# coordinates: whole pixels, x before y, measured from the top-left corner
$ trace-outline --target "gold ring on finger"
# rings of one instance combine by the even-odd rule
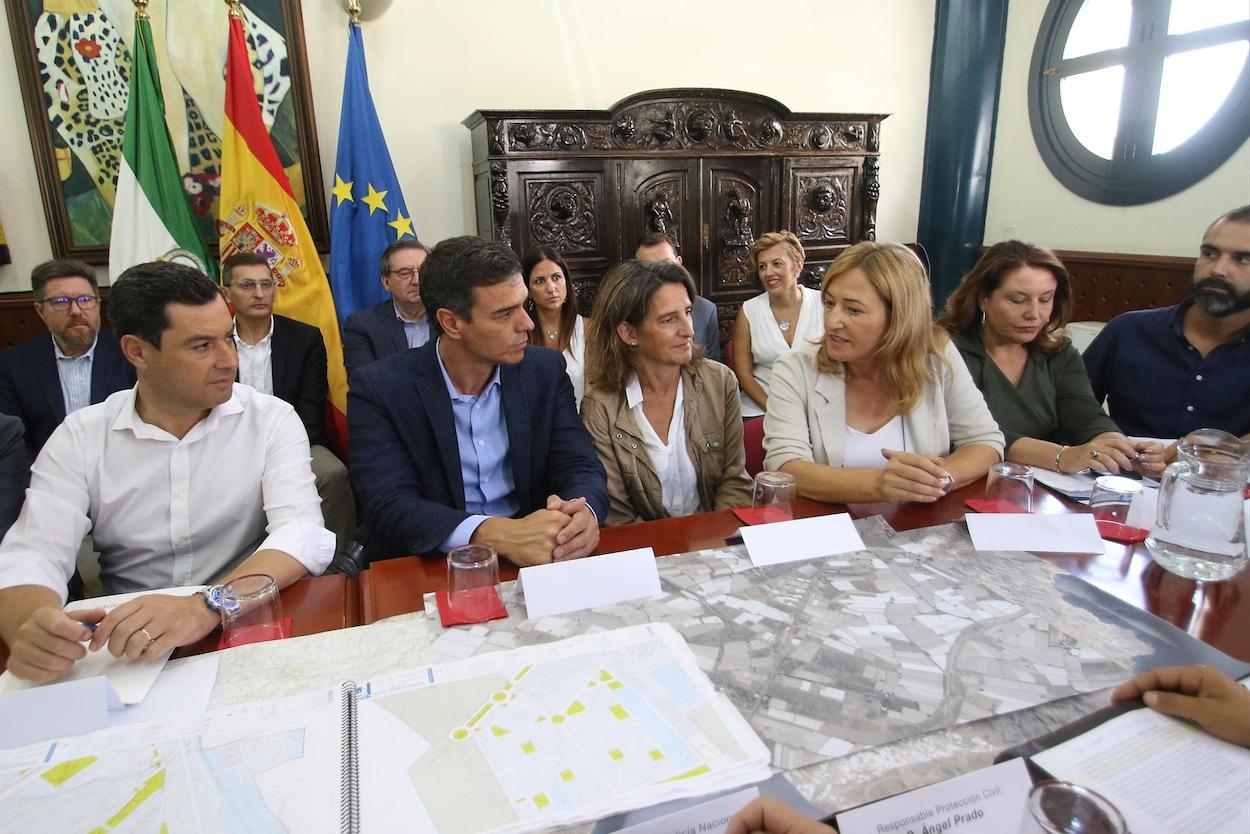
[[[156,639],[145,627],[141,627],[139,630],[143,635],[147,637],[147,642],[141,652],[145,652],[155,641]]]

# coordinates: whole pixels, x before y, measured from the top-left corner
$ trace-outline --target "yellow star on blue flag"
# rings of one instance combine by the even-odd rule
[[[340,323],[354,312],[380,303],[388,297],[379,280],[379,263],[382,252],[390,244],[402,238],[416,239],[416,235],[379,122],[369,87],[362,36],[358,25],[349,23],[349,41],[330,219],[331,231],[330,282]]]

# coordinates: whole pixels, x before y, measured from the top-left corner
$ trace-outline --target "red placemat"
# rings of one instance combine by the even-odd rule
[[[435,595],[441,623],[445,627],[460,624],[470,624],[484,622],[507,617],[508,613],[495,587],[482,587],[458,593],[454,608],[449,604],[448,591],[438,590]]]
[[[763,507],[753,508],[737,508],[732,511],[739,519],[748,525],[752,525],[793,520],[792,514],[788,511],[774,505],[768,505]]]
[[[1095,521],[1100,535],[1104,539],[1121,543],[1132,544],[1144,541],[1148,534],[1147,530],[1112,520],[1100,519]]]
[[[227,643],[227,634],[223,632],[217,646],[218,650],[259,642],[289,637],[291,633],[292,617],[285,617],[276,628],[273,624],[248,626],[232,629],[229,635],[230,639]]]

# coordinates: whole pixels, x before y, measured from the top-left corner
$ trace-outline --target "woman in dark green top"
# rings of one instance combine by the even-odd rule
[[[1071,295],[1068,272],[1050,250],[1023,241],[1005,241],[989,248],[948,300],[938,323],[947,328],[1007,441],[1006,459],[1068,474],[1087,468],[1111,473],[1132,469],[1154,474],[1162,470],[1164,449],[1160,443],[1130,443],[1096,400],[1081,356],[1062,332],[1070,317]]]

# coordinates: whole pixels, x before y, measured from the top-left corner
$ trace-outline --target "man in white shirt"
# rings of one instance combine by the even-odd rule
[[[324,419],[328,393],[327,354],[323,337],[317,328],[272,312],[276,296],[281,290],[264,256],[254,252],[239,252],[228,257],[222,265],[223,293],[234,313],[235,327],[234,341],[238,352],[238,381],[263,393],[278,397],[293,406],[306,430],[311,448],[312,468],[326,526],[336,536],[336,552],[346,551],[356,529],[356,511],[349,473],[340,459],[330,450]]]
[[[149,263],[130,268],[116,282],[111,295],[111,317],[125,356],[137,371],[138,385],[70,415],[51,437],[35,462],[25,507],[0,547],[0,636],[10,649],[9,669],[20,677],[43,683],[64,675],[89,650],[107,649],[116,656],[156,655],[202,638],[219,624],[220,596],[145,595],[108,611],[61,611],[80,540],[89,529],[100,552],[101,580],[107,593],[150,590],[168,586],[220,582],[248,573],[270,574],[282,588],[309,574],[320,573],[333,556],[333,536],[324,528],[310,468],[308,439],[293,408],[280,400],[234,384],[237,362],[231,317],[216,285],[195,269],[172,263]]]

